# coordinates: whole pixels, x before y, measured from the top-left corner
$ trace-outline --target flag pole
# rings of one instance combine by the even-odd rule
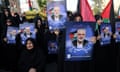
[[[28,3],[30,11],[32,10],[31,0],[28,0]]]

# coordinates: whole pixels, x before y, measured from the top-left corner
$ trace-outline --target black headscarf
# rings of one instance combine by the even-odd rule
[[[25,47],[25,51],[26,50],[30,52],[34,52],[34,51],[36,47],[36,43],[34,39],[32,38],[28,38],[25,42],[25,46],[26,46],[28,41],[31,41],[33,45],[33,48],[30,50],[27,49],[27,47]]]
[[[34,68],[38,71],[36,72],[41,72],[42,68],[43,70],[44,64],[44,59],[45,59],[43,54],[41,50],[37,48],[36,49],[36,44],[34,39],[30,38],[29,37],[26,41],[25,46],[26,46],[28,41],[31,41],[34,47],[33,49],[29,50],[25,47],[25,48],[21,53],[20,58],[18,64],[18,72],[27,72],[31,69],[29,68]]]

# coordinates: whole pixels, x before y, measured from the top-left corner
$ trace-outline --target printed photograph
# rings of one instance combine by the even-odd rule
[[[110,23],[103,23],[105,24],[101,24],[101,45],[104,45],[112,43],[111,42],[112,31]]]
[[[81,23],[77,24],[73,23],[68,26],[70,27],[67,27],[66,38],[66,43],[65,41],[66,45],[65,54],[66,54],[65,59],[69,61],[74,61],[78,60],[76,61],[83,60],[89,60],[91,58],[93,47],[95,40],[94,36],[92,35],[94,35],[93,30],[91,25],[93,24],[89,23]]]
[[[52,2],[48,2],[47,5],[47,15],[48,19],[49,29],[60,29],[64,28],[64,24],[66,21],[67,16],[66,12],[66,8],[65,1],[50,1]]]
[[[7,32],[7,43],[9,44],[10,43],[15,44],[16,42],[16,36],[18,33],[18,28],[17,27],[13,27],[9,26]]]

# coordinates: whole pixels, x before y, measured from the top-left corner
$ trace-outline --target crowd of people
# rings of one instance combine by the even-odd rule
[[[48,53],[47,46],[48,39],[56,39],[58,35],[54,32],[53,31],[49,31],[48,23],[46,19],[46,21],[43,21],[37,14],[36,17],[31,22],[35,24],[36,34],[36,39],[29,38],[25,41],[25,45],[22,45],[21,40],[20,34],[19,32],[16,36],[16,44],[8,44],[7,41],[7,36],[6,38],[7,30],[8,26],[19,27],[19,24],[21,24],[25,22],[28,22],[25,16],[25,13],[21,14],[21,15],[17,13],[12,13],[8,10],[10,9],[4,9],[0,16],[1,16],[0,27],[0,62],[0,69],[12,72],[44,72],[45,68],[45,65],[50,62],[56,60],[57,62],[57,55],[50,57],[48,57]],[[102,22],[102,17],[99,15],[97,15],[95,16],[96,20],[96,25],[95,32],[96,42],[94,50],[94,56],[95,60],[94,61],[99,64],[95,64],[98,65],[96,69],[99,68],[99,71],[101,67],[99,66],[103,65],[105,68],[101,69],[101,72],[105,72],[103,71],[106,70],[106,67],[104,66],[108,66],[110,62],[111,64],[112,58],[111,60],[107,60],[113,57],[110,57],[112,52],[107,50],[110,49],[111,49],[111,44],[103,46],[100,46],[100,26]],[[82,21],[82,16],[79,14],[78,13],[72,14],[72,12],[67,12],[67,21],[83,22]],[[102,64],[100,63],[103,62]],[[108,57],[110,58],[107,58]]]
[[[50,59],[52,58],[47,58],[47,44],[48,36],[51,39],[56,39],[57,35],[53,32],[50,32],[48,26],[47,21],[43,21],[41,17],[37,14],[33,20],[28,21],[26,18],[26,17],[25,13],[21,14],[16,13],[8,11],[10,10],[6,8],[4,8],[0,16],[0,22],[1,20],[0,27],[0,57],[1,57],[0,62],[0,69],[3,70],[14,72],[43,72],[45,67],[45,64],[53,60]],[[36,35],[36,39],[28,38],[25,43],[24,46],[21,42],[20,31],[16,36],[16,43],[14,44],[8,43],[7,40],[7,31],[9,26],[15,27],[19,27],[19,25],[25,23],[25,22],[32,23],[36,24],[35,25]],[[57,59],[56,55],[52,57],[54,58],[53,62],[54,61]],[[71,17],[74,17],[70,15],[70,12],[68,12]],[[68,19],[71,20],[73,19]]]

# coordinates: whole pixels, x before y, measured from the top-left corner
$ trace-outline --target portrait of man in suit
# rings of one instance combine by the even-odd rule
[[[63,16],[63,15],[60,14],[60,7],[56,6],[53,8],[53,15],[50,17],[55,21],[60,21]]]
[[[10,33],[10,35],[11,39],[15,39],[17,32],[16,30],[12,30]]]
[[[50,44],[50,49],[52,50],[56,50],[57,48],[56,43],[52,42]]]
[[[16,30],[13,30],[10,32],[9,33],[7,36],[8,41],[6,42],[11,43],[15,43],[15,40],[17,32]]]
[[[103,37],[106,38],[111,36],[111,33],[109,27],[105,27],[104,29],[103,27]]]
[[[49,10],[48,8],[48,13],[50,10],[50,14],[49,12],[48,17],[49,27],[50,29],[54,29],[58,28],[59,29],[64,27],[64,23],[66,22],[66,17],[67,19],[66,14],[66,10],[63,8],[65,8],[64,5],[60,4],[62,5],[59,4],[57,5],[52,6]]]
[[[14,27],[8,27],[7,34],[7,42],[10,43],[15,43],[17,41],[15,41],[17,33],[18,33],[18,28]]]
[[[76,39],[72,41],[72,42],[75,47],[76,48],[80,48],[80,49],[84,48],[84,47],[88,42],[89,41],[85,39],[86,35],[86,30],[84,29],[78,29],[76,33]]]
[[[54,42],[50,41],[48,45],[48,49],[50,54],[52,54],[57,53],[58,47],[56,42]]]
[[[28,38],[31,37],[32,33],[30,30],[30,27],[26,27],[24,31],[24,36]]]
[[[110,26],[103,26],[101,29],[101,45],[110,44],[111,40],[112,33],[111,28]]]
[[[32,38],[33,34],[30,29],[30,27],[25,27],[23,31],[23,33],[21,33],[21,38],[22,44],[24,44],[26,39],[28,38]]]

